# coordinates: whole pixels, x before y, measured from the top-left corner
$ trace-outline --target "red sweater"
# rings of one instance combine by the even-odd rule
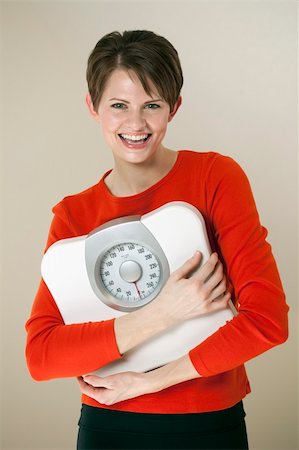
[[[276,265],[269,245],[265,239],[268,232],[261,225],[247,177],[237,163],[232,159],[213,152],[200,153],[185,150],[178,152],[178,159],[170,172],[160,181],[143,192],[129,197],[113,197],[104,183],[105,174],[98,184],[76,195],[66,197],[53,208],[54,216],[49,233],[47,248],[57,240],[87,234],[95,228],[111,219],[128,215],[142,215],[172,201],[183,201],[194,205],[204,215],[212,248],[223,261],[232,293],[232,297],[239,312],[238,316],[188,353],[194,366],[202,377],[173,386],[157,393],[145,395],[118,403],[109,408],[84,395],[82,401],[87,404],[116,410],[155,413],[179,413],[202,412],[222,409],[232,406],[244,397],[250,390],[244,366],[245,362],[287,339],[288,333],[287,313],[288,309]],[[121,357],[116,342],[114,331],[114,320],[91,323],[65,325],[54,300],[43,281],[41,281],[26,328],[28,333],[26,353],[28,366],[32,377],[36,380],[78,376],[93,371],[106,364]]]

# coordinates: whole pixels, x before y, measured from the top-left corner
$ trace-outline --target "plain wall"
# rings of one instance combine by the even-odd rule
[[[52,215],[51,207],[66,195],[78,192],[95,183],[112,164],[112,158],[101,137],[97,126],[88,115],[84,99],[86,91],[85,73],[87,57],[99,38],[109,31],[143,28],[152,30],[167,37],[179,51],[184,73],[183,106],[170,126],[165,144],[174,149],[213,150],[234,157],[245,170],[250,180],[263,225],[269,229],[269,236],[285,288],[290,311],[290,337],[288,342],[246,364],[253,392],[244,400],[251,449],[297,449],[297,305],[297,256],[296,252],[297,222],[296,184],[297,176],[297,1],[226,1],[76,2],[12,2],[1,2],[2,41],[3,159],[4,198],[2,231],[3,263],[2,318],[2,449],[74,449],[80,408],[80,396],[76,381],[68,379],[36,383],[29,376],[24,357],[25,335],[24,324],[28,317],[40,277],[40,263]]]

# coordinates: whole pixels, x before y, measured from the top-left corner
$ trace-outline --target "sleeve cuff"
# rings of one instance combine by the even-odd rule
[[[198,355],[198,349],[193,349],[189,352],[189,356],[192,363],[194,367],[198,373],[201,377],[207,377],[215,375],[215,374],[210,371],[205,365]]]
[[[106,342],[106,348],[110,350],[107,351],[107,357],[109,360],[109,362],[111,362],[121,358],[122,356],[119,351],[116,339],[115,332],[114,324],[115,318],[114,318],[104,322],[105,326],[104,330],[104,334]]]

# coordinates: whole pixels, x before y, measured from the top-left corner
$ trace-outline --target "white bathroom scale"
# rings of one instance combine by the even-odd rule
[[[193,206],[184,202],[171,202],[145,215],[124,217],[107,222],[87,235],[60,240],[53,244],[44,255],[41,266],[42,276],[56,302],[65,323],[70,324],[108,320],[136,310],[151,302],[162,289],[171,273],[178,268],[198,250],[202,253],[202,265],[206,262],[211,252],[204,220],[200,212]],[[186,354],[193,348],[233,318],[237,313],[231,301],[226,309],[197,317],[183,322],[159,334],[128,352],[120,359],[101,368],[94,373],[101,376],[127,371],[145,372],[161,366]]]

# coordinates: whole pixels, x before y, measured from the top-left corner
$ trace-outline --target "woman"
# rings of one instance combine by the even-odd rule
[[[201,256],[198,251],[182,267],[172,274],[159,295],[145,307],[112,320],[92,323],[65,325],[54,300],[42,280],[28,322],[27,361],[33,379],[40,380],[62,377],[77,377],[82,394],[82,407],[77,449],[134,448],[248,449],[242,399],[251,391],[243,363],[287,339],[287,307],[278,272],[266,236],[266,230],[261,226],[247,178],[241,168],[232,159],[213,152],[201,153],[188,150],[172,151],[162,144],[168,125],[181,105],[182,72],[177,52],[166,39],[148,31],[131,31],[122,33],[114,32],[106,35],[97,43],[88,60],[87,77],[89,91],[87,103],[91,115],[100,125],[106,142],[114,157],[114,168],[104,174],[99,183],[81,193],[67,197],[53,208],[54,216],[50,229],[47,248],[57,240],[86,234],[108,220],[128,215],[142,215],[172,201],[184,201],[196,207],[205,218],[211,245],[214,251],[208,262],[199,269]],[[240,314],[183,357],[148,373],[121,373],[102,378],[84,375],[117,359],[150,337],[181,321],[225,307],[231,297]]]

